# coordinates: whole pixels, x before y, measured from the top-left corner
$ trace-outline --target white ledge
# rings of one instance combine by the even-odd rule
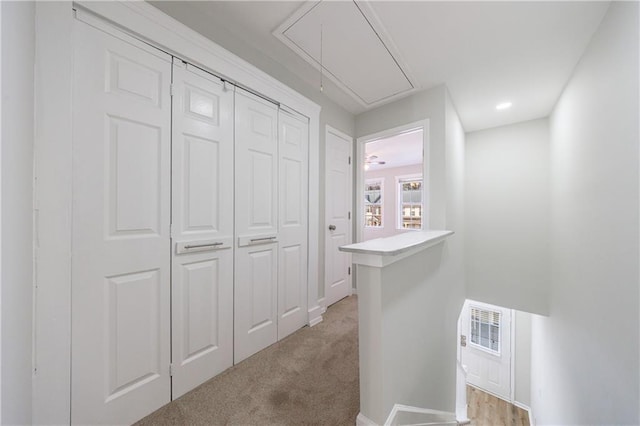
[[[340,251],[352,253],[352,261],[356,264],[379,267],[383,267],[435,245],[443,241],[449,236],[455,233],[449,230],[432,230],[430,231],[416,231],[408,232],[385,238],[380,238],[354,244],[339,247]]]

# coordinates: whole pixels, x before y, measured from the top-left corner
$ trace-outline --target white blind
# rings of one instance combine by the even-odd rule
[[[470,319],[471,343],[478,346],[500,355],[501,346],[500,344],[501,312],[471,306],[470,309]]]

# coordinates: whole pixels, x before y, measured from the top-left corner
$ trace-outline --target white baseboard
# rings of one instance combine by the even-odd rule
[[[351,295],[357,295],[357,287],[356,289],[355,287],[351,289]]]
[[[471,424],[471,420],[467,414],[469,413],[469,404],[467,404],[467,409],[466,407],[465,413],[466,413],[464,417],[458,418],[458,416],[456,416],[456,421],[457,421],[459,425],[466,425]]]
[[[316,306],[316,307],[308,311],[309,325],[309,327],[312,327],[318,324],[323,321],[322,313],[323,314],[324,313],[321,306]]]
[[[357,417],[356,420],[356,426],[378,426],[377,424],[365,416],[360,412]]]
[[[321,314],[322,314],[326,313],[327,307],[325,302],[327,298],[323,297],[319,299],[318,300],[318,304],[321,310]]]

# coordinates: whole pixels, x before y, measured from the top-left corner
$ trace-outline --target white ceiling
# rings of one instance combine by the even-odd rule
[[[385,161],[384,165],[376,164],[369,164],[369,170],[377,170],[419,164],[423,163],[423,131],[421,129],[417,131],[408,132],[390,137],[369,142],[365,144],[365,158],[375,155],[377,158],[373,161]]]
[[[319,70],[322,68],[323,73],[364,107],[368,108],[411,93],[415,88],[398,61],[398,53],[391,50],[389,43],[385,44],[371,24],[365,11],[372,13],[369,8],[364,9],[365,4],[348,1],[334,2],[322,1],[306,3],[274,32],[275,36]],[[345,38],[345,29],[349,30]]]
[[[499,2],[372,1],[356,3],[363,9],[380,39],[420,89],[427,89],[446,83],[466,132],[547,116],[552,109],[571,73],[608,8],[609,3],[591,1]],[[311,86],[319,88],[319,70],[275,37],[273,32],[302,8],[309,9],[309,5],[298,1],[159,1],[152,4],[197,31],[228,48],[236,39],[268,56]],[[341,72],[350,71],[349,77],[364,87],[357,89],[365,93],[376,93],[376,85],[394,86],[386,80],[388,73],[379,72],[371,66],[358,66],[358,57],[365,57],[363,47],[353,51],[339,49],[337,43],[354,37],[354,29],[344,17],[345,1],[323,2],[322,16],[314,16],[314,26],[322,19],[330,20],[327,37],[335,40],[326,45],[322,55],[336,55],[331,60],[336,66],[344,60]],[[367,107],[337,84],[327,81],[324,85],[324,94],[354,114],[362,113]],[[496,112],[495,104],[511,100],[513,108]],[[315,31],[309,30],[306,35],[310,52]],[[366,31],[362,25],[358,32]]]

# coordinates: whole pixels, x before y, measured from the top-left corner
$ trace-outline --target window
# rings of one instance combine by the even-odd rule
[[[377,180],[367,180],[365,184],[365,189],[364,193],[365,199],[365,227],[374,228],[383,228],[383,209],[382,205],[383,195],[383,181],[379,179]]]
[[[471,306],[470,309],[470,323],[471,344],[479,347],[500,356],[500,329],[501,313],[496,311],[489,310]]]
[[[422,185],[423,181],[422,177],[412,177],[408,178],[398,178],[398,229],[422,229],[422,213],[423,209],[422,198]]]

